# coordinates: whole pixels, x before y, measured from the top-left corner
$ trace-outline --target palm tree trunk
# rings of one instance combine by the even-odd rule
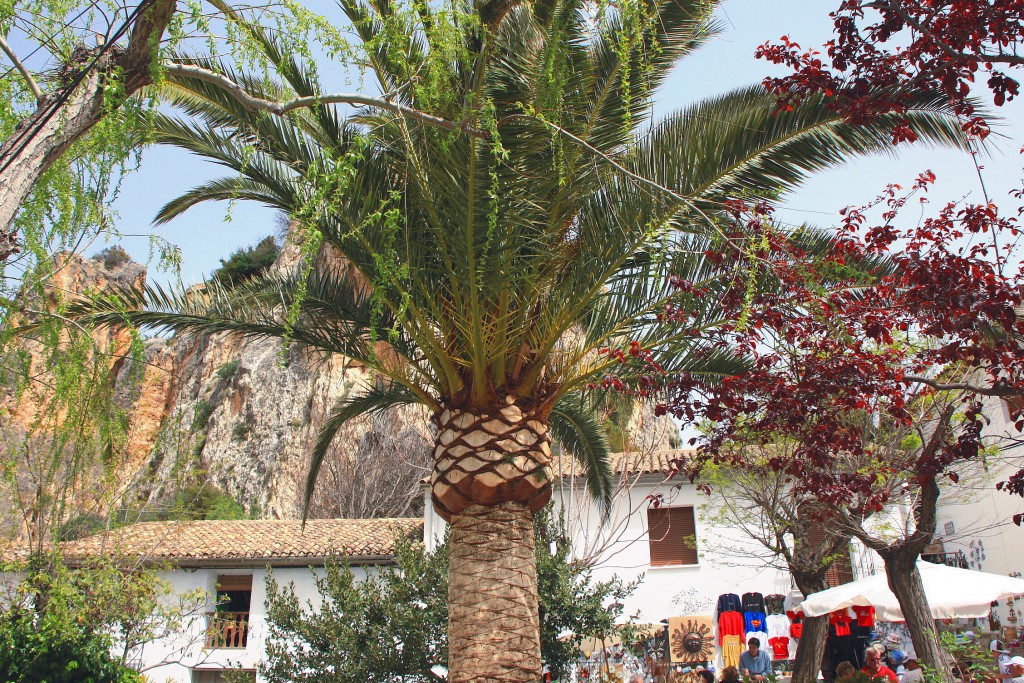
[[[449,594],[449,683],[535,683],[541,676],[539,621],[533,513],[524,505],[513,502],[492,506],[475,505],[452,518],[450,542]]]
[[[551,497],[550,439],[545,418],[521,407],[510,398],[503,404],[481,412],[448,409],[435,416],[438,427],[432,483],[432,499],[436,511],[451,524],[449,574],[449,683],[536,683],[541,675],[539,622],[533,516]]]

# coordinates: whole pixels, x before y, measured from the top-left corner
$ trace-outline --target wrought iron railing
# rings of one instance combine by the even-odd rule
[[[208,612],[207,617],[207,631],[206,648],[231,648],[240,649],[246,647],[249,627],[249,612]]]
[[[923,553],[920,559],[936,564],[944,564],[947,566],[966,569],[970,568],[966,555],[963,551],[959,551],[944,553]]]

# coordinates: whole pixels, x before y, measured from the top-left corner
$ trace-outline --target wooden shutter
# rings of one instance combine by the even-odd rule
[[[221,592],[242,591],[252,591],[252,575],[235,575],[219,575],[217,579],[217,591]]]
[[[852,565],[848,548],[837,550],[837,556],[827,571],[825,577],[825,581],[830,588],[853,581]],[[826,542],[826,533],[822,524],[818,522],[812,522],[808,529],[808,542],[811,547],[818,546]]]
[[[692,565],[698,563],[694,511],[694,507],[663,507],[648,509],[648,526],[651,561],[651,566],[680,565]]]

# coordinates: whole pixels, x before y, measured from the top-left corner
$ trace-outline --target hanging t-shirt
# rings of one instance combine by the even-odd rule
[[[772,650],[773,659],[778,660],[787,660],[790,658],[789,653],[789,638],[787,634],[785,637],[773,637],[768,640]]]
[[[744,624],[746,631],[766,631],[766,619],[764,614],[761,612],[748,611],[743,613]]]
[[[732,666],[738,667],[740,655],[744,648],[743,644],[741,641],[741,635],[728,635],[724,637],[722,644],[722,654],[725,667]]]
[[[745,631],[743,617],[740,612],[732,611],[727,611],[719,614],[719,640],[720,644],[724,644],[724,637],[732,635],[738,638],[742,637]]]
[[[767,632],[761,631],[749,631],[745,634],[744,643],[749,643],[750,638],[755,638],[758,640],[761,651],[770,654],[769,640]]]
[[[780,594],[770,594],[764,598],[766,609],[766,614],[784,614],[784,607],[785,597]]]
[[[875,609],[871,606],[852,606],[851,608],[857,617],[857,624],[862,627],[873,628],[874,626],[874,621]]]
[[[770,639],[784,637],[788,640],[790,633],[790,623],[788,618],[782,614],[769,614],[766,618],[767,632]]]
[[[790,628],[790,636],[794,638],[800,638],[802,633],[804,614],[800,609],[795,611],[787,611],[786,614],[791,621]]]
[[[848,611],[844,608],[830,613],[829,618],[830,623],[835,627],[835,634],[838,636],[847,636],[851,635],[850,628],[851,617],[849,616]]]
[[[737,594],[730,593],[719,595],[717,602],[717,611],[720,613],[732,611],[739,612],[743,611],[741,600]]]
[[[766,612],[764,600],[761,593],[753,592],[743,594],[742,599],[742,610],[745,612],[757,612],[764,613]]]

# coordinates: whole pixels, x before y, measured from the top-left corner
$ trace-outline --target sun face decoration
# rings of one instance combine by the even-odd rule
[[[671,656],[673,662],[697,662],[710,660],[714,655],[714,647],[711,626],[706,619],[686,617],[671,620],[670,626],[671,634]]]

